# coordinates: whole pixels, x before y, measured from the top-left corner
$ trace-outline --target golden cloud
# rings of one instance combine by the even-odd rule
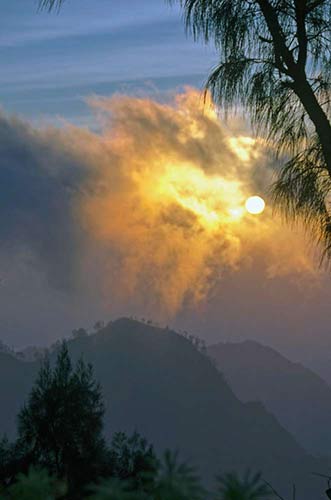
[[[316,264],[309,253],[302,232],[295,233],[275,216],[268,201],[267,190],[274,171],[272,156],[262,141],[226,127],[210,104],[204,104],[199,93],[191,88],[168,103],[123,96],[95,99],[89,102],[99,115],[102,130],[99,134],[71,127],[60,133],[70,153],[86,165],[90,173],[75,201],[75,212],[79,222],[88,236],[89,246],[86,269],[98,268],[103,295],[111,304],[130,303],[134,310],[166,317],[176,314],[184,305],[193,304],[206,300],[220,281],[224,270],[230,270],[234,273],[247,266],[262,265],[267,278],[285,274],[293,278],[314,277]],[[250,215],[244,208],[247,197],[257,194],[266,199],[266,210],[259,216]]]

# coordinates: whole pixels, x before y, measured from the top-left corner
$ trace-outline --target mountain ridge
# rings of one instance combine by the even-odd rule
[[[274,349],[258,342],[247,340],[243,342],[221,342],[208,347],[207,351],[227,380],[237,397],[243,401],[260,400],[270,412],[275,415],[281,424],[292,433],[301,444],[309,451],[315,454],[327,455],[331,447],[331,439],[328,432],[331,415],[331,386],[317,374],[300,363],[291,361]]]
[[[211,484],[215,474],[236,470],[242,472],[247,469],[262,470],[264,477],[286,496],[293,482],[297,483],[302,500],[320,498],[321,482],[310,477],[311,470],[325,470],[327,463],[314,459],[297,442],[260,403],[242,403],[233,392],[224,378],[205,355],[197,350],[189,340],[169,329],[163,329],[128,319],[121,319],[110,324],[95,334],[68,341],[69,351],[74,361],[82,356],[95,367],[96,378],[100,381],[106,403],[105,434],[108,440],[115,431],[132,432],[136,430],[153,443],[159,452],[166,448],[179,449],[183,458],[198,466],[206,483]],[[28,363],[16,360],[17,377],[21,385],[17,398],[21,404],[39,366],[37,362]],[[12,424],[13,414],[1,415],[1,424],[4,429]],[[0,385],[0,402],[5,398],[6,386]],[[30,371],[23,370],[22,365],[30,367]]]

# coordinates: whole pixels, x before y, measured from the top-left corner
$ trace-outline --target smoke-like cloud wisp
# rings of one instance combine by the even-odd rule
[[[45,270],[51,285],[71,290],[95,287],[95,294],[110,305],[125,304],[132,310],[167,317],[175,314],[182,308],[206,300],[220,282],[223,271],[239,272],[241,268],[258,265],[268,277],[286,274],[294,277],[313,276],[315,264],[307,252],[302,234],[295,234],[273,214],[266,195],[274,167],[271,153],[262,142],[223,125],[211,105],[204,106],[199,92],[190,89],[167,104],[145,99],[120,96],[90,100],[90,104],[97,113],[102,128],[99,133],[76,127],[34,129],[25,122],[2,115],[0,122],[0,154],[1,239],[4,243],[3,248],[29,256],[33,264]],[[265,212],[259,216],[248,215],[244,207],[247,197],[256,194],[266,197],[267,205]]]

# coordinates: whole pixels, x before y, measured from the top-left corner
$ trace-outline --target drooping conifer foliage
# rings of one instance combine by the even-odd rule
[[[264,134],[274,150],[288,158],[273,187],[274,201],[291,221],[303,221],[315,239],[322,243],[323,256],[329,259],[331,255],[331,225],[329,200],[331,191],[331,23],[331,0],[178,0],[184,11],[187,27],[194,37],[214,44],[219,54],[219,62],[209,76],[207,86],[216,102],[223,108],[241,108],[248,110],[250,118],[258,133]]]

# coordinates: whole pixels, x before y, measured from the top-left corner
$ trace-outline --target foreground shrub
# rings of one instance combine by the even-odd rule
[[[251,475],[248,471],[243,478],[239,478],[235,473],[230,473],[218,478],[218,483],[217,500],[260,500],[270,498],[271,494],[271,489],[261,478],[260,474]]]
[[[167,451],[164,456],[160,469],[155,481],[155,486],[153,498],[156,500],[171,500],[175,499],[180,500],[201,500],[205,497],[205,493],[201,485],[199,477],[195,474],[195,469],[189,466],[185,463],[178,463],[178,454]]]
[[[63,496],[66,492],[66,488],[64,483],[57,480],[48,474],[46,470],[31,467],[26,475],[21,473],[17,477],[16,482],[8,488],[7,495],[1,498],[7,498],[11,500],[54,500]]]
[[[110,479],[104,481],[100,484],[91,488],[92,494],[89,498],[89,500],[153,500],[152,498],[143,492],[139,492],[130,490],[131,486],[129,483],[122,480],[114,479]]]

